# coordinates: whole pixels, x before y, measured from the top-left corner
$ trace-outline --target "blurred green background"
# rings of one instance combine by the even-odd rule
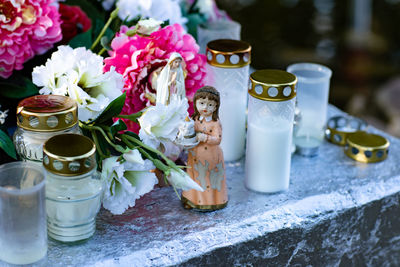
[[[241,38],[252,44],[252,65],[254,69],[273,68],[285,69],[288,65],[298,62],[316,62],[327,66],[333,70],[330,92],[330,103],[353,115],[364,119],[371,124],[400,137],[400,0],[244,0],[217,0],[218,6],[229,14],[231,18],[242,25]]]

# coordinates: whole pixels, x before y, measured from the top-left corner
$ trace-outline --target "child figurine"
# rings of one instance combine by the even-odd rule
[[[188,168],[187,172],[193,180],[199,184],[204,189],[204,193],[193,189],[182,192],[182,201],[185,208],[190,209],[191,208],[208,211],[220,209],[224,208],[227,204],[228,200],[225,172],[223,153],[219,145],[221,141],[222,132],[221,125],[219,121],[218,112],[220,104],[220,99],[219,92],[214,88],[210,86],[205,86],[197,90],[194,97],[194,112],[193,117],[195,124],[196,137],[200,143],[195,147],[190,149],[188,155]]]

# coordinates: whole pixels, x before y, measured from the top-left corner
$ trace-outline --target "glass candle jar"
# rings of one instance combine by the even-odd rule
[[[250,75],[248,111],[248,126],[246,156],[246,174],[245,183],[247,188],[255,191],[267,193],[282,191],[287,189],[289,185],[292,135],[295,108],[296,84],[297,80],[295,75],[279,70],[259,70]]]
[[[0,266],[3,266],[2,261],[13,264],[31,264],[39,261],[44,258],[47,252],[47,239],[46,224],[45,201],[45,178],[42,170],[37,164],[33,164],[29,162],[22,162],[18,161],[1,165],[0,168]]]
[[[95,218],[100,208],[101,202],[102,184],[99,175],[96,170],[95,151],[95,145],[90,139],[84,136],[75,134],[63,134],[52,137],[45,142],[43,150],[43,164],[47,181],[46,184],[46,204],[48,235],[56,240],[64,242],[72,242],[86,239],[92,236],[95,231]]]
[[[221,96],[221,105],[219,111],[220,120],[223,129],[221,145],[224,155],[225,161],[232,161],[240,159],[245,154],[245,135],[246,119],[247,97],[247,86],[249,74],[249,68],[251,52],[251,46],[247,43],[242,41],[226,39],[212,41],[207,44],[207,82],[218,90]]]
[[[296,147],[296,152],[304,156],[314,156],[318,154],[319,147],[323,141],[325,128],[327,117],[328,102],[330,82],[332,71],[328,68],[322,65],[310,63],[297,63],[287,67],[287,71],[295,75],[298,80],[297,104],[300,111],[300,118],[297,131],[295,133],[294,140]]]
[[[46,140],[55,135],[66,133],[81,133],[79,127],[78,122],[77,105],[75,101],[67,96],[51,95],[38,95],[24,99],[18,104],[17,111],[17,129],[14,134],[13,139],[17,152],[23,161],[30,161],[42,165],[43,145]]]

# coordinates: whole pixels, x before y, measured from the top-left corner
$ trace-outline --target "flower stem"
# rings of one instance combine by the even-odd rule
[[[100,33],[97,37],[95,41],[92,45],[90,49],[91,50],[93,51],[94,49],[100,41],[103,36],[105,33],[107,29],[113,20],[117,15],[119,10],[118,6],[111,14],[109,18],[106,23],[102,29]]]
[[[92,130],[90,131],[96,130],[100,132],[108,143],[117,151],[123,153],[128,152],[122,146],[114,144],[109,138],[102,128],[98,126],[90,126],[85,124],[81,124],[80,126],[85,129]]]
[[[96,149],[102,159],[103,159],[107,158],[105,154],[103,153],[98,141],[98,139],[96,133],[94,131],[90,131],[91,134],[96,147]]]
[[[129,114],[131,115],[125,115],[121,114],[115,117],[119,118],[128,119],[134,122],[137,122],[137,117],[138,119],[141,115],[142,117],[143,112],[142,111],[138,111],[140,112]]]
[[[158,150],[151,147],[145,144],[139,140],[131,136],[124,134],[123,135],[131,141],[148,150],[158,155],[164,160],[166,161],[167,165],[177,170],[179,170],[179,169],[173,161],[168,158],[162,153]]]
[[[99,53],[97,54],[101,56],[106,50],[107,52],[107,49],[103,47],[99,52]]]

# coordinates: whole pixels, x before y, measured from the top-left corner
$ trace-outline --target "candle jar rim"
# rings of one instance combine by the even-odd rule
[[[287,101],[295,97],[296,97],[297,91],[296,85],[297,83],[297,77],[293,74],[282,70],[274,69],[265,69],[261,70],[258,70],[250,74],[249,80],[249,84],[248,93],[253,97],[265,101],[279,102],[283,101]]]
[[[93,141],[89,138],[85,136],[76,134],[60,134],[52,137],[45,142],[43,148],[43,165],[45,169],[55,174],[66,176],[76,176],[90,172],[92,169],[96,168],[96,161],[95,159],[96,147]]]
[[[30,162],[26,162],[18,161],[17,162],[13,162],[0,165],[0,173],[3,174],[7,171],[9,171],[13,169],[19,169],[24,168],[22,169],[30,170],[36,172],[36,174],[40,176],[40,181],[35,184],[34,185],[27,188],[9,189],[6,188],[2,185],[0,185],[0,193],[4,193],[12,195],[18,195],[20,196],[30,194],[37,191],[45,185],[45,177],[42,168],[35,164]],[[2,176],[0,180],[2,179],[6,176]]]
[[[323,80],[330,79],[332,75],[332,70],[329,68],[321,64],[304,62],[305,63],[298,63],[292,64],[287,67],[287,71],[294,74],[297,77],[298,81],[302,82],[313,83],[320,82]],[[310,71],[321,74],[320,75],[320,77],[306,77],[292,73],[300,70]]]
[[[17,123],[18,127],[35,132],[55,132],[72,128],[73,127],[78,124],[78,107],[76,101],[69,97],[60,95],[36,95],[24,99],[20,101],[16,109]]]

